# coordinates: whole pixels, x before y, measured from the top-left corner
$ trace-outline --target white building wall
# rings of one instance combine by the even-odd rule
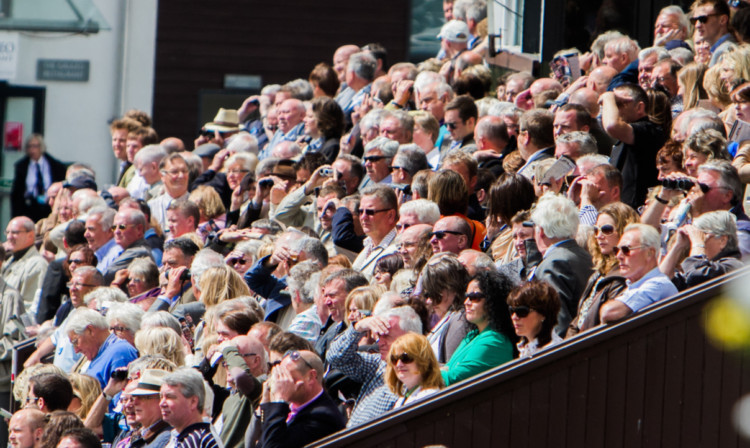
[[[46,87],[45,134],[49,152],[64,161],[80,161],[90,164],[95,170],[100,188],[112,183],[115,175],[115,161],[111,149],[108,122],[129,109],[136,108],[152,113],[157,4],[156,0],[93,0],[111,28],[88,36],[46,32],[42,33],[21,32],[19,43],[19,59],[16,77],[10,84]],[[90,60],[89,82],[36,81],[37,59]]]

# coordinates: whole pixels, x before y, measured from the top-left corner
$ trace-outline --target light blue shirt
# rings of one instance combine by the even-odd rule
[[[615,299],[622,302],[635,313],[643,308],[657,302],[674,295],[678,293],[677,289],[670,279],[665,275],[656,267],[650,271],[640,279],[635,282],[626,281],[628,287],[622,294]]]
[[[280,130],[276,131],[266,147],[261,152],[260,150],[258,159],[262,160],[270,156],[275,146],[282,141],[295,141],[304,134],[304,122],[301,122],[285,133]]]
[[[107,271],[109,266],[117,257],[122,252],[122,248],[115,242],[114,238],[112,238],[95,252],[98,262],[96,269],[103,274]]]
[[[55,346],[54,359],[53,364],[62,370],[66,373],[70,373],[72,369],[83,355],[76,353],[72,343],[71,343],[66,330],[67,323],[70,317],[71,312],[57,329],[53,333],[50,337],[51,341]]]

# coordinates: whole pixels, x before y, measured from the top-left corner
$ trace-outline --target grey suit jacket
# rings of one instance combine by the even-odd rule
[[[534,274],[534,278],[548,283],[555,288],[558,293],[561,303],[561,307],[558,317],[558,323],[555,329],[559,336],[564,336],[570,323],[577,312],[578,304],[592,272],[592,259],[589,253],[577,244],[575,240],[571,239],[565,241],[558,245],[548,249],[545,253],[543,260],[539,264]]]
[[[136,241],[129,247],[122,252],[109,266],[104,276],[105,282],[108,286],[114,278],[117,271],[127,268],[134,259],[142,257],[147,257],[153,259],[150,248],[150,247],[144,238]]]

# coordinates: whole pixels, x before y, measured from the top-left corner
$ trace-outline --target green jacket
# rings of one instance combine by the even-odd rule
[[[473,330],[467,334],[451,357],[441,373],[446,387],[513,360],[513,347],[510,341],[500,333],[488,327],[483,331]]]

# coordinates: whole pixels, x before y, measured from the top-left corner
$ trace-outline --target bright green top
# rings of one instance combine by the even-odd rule
[[[513,346],[506,336],[488,327],[483,331],[473,330],[466,335],[442,371],[442,376],[446,386],[452,385],[505,363],[513,359]]]

